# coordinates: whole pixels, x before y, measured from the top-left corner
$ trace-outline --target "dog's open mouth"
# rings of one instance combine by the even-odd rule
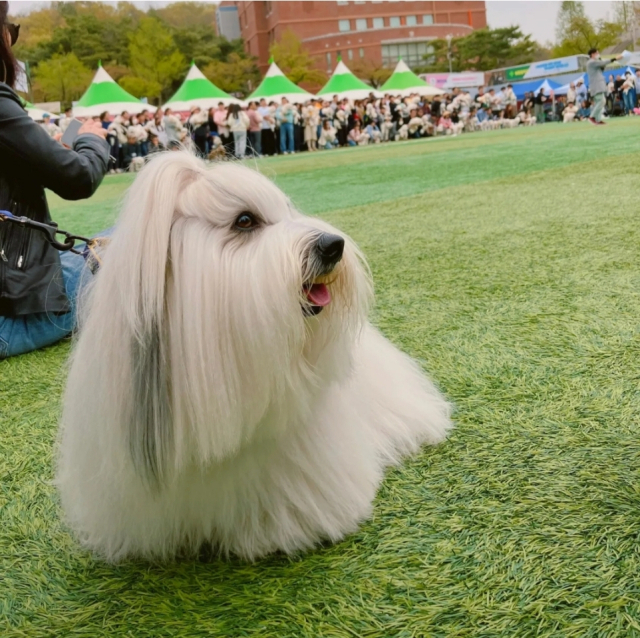
[[[331,295],[328,286],[324,283],[312,283],[303,285],[303,293],[310,305],[304,304],[303,307],[303,312],[307,315],[316,315],[320,313],[324,307],[328,305],[331,301]]]

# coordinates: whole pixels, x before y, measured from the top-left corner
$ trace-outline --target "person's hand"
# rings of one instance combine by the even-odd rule
[[[99,122],[94,121],[93,119],[88,119],[90,120],[85,121],[81,127],[78,132],[78,136],[85,134],[94,134],[101,137],[102,139],[106,139],[107,131],[102,126]]]
[[[624,56],[624,54],[620,54],[614,58],[616,59],[614,60],[619,60],[623,58]]]
[[[60,132],[61,133],[56,133],[53,137],[54,141],[60,142],[60,141],[62,138],[63,134]]]

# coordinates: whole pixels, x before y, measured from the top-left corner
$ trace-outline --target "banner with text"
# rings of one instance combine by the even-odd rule
[[[464,88],[479,87],[484,85],[484,72],[468,72],[466,73],[431,73],[419,75],[422,79],[434,87],[441,89]]]

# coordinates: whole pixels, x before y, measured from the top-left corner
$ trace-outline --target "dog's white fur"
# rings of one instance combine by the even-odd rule
[[[144,167],[131,188],[103,264],[86,298],[65,395],[56,479],[67,521],[84,545],[111,562],[130,557],[161,559],[194,552],[209,542],[223,555],[234,554],[251,561],[276,550],[292,553],[328,540],[337,542],[368,517],[385,468],[422,446],[443,441],[450,426],[449,406],[416,364],[366,322],[371,290],[366,267],[355,245],[347,239],[343,258],[327,279],[333,300],[318,316],[304,317],[302,286],[314,269],[310,254],[321,232],[338,232],[319,219],[304,217],[269,179],[238,164],[223,163],[210,167],[183,152],[159,154]],[[234,220],[245,210],[263,218],[262,227],[248,234],[234,229]]]

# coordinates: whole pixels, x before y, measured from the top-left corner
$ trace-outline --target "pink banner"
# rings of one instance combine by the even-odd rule
[[[457,87],[463,87],[467,88],[484,86],[484,72],[468,72],[466,73],[438,73],[424,74],[420,76],[423,80],[439,89],[447,89]]]

